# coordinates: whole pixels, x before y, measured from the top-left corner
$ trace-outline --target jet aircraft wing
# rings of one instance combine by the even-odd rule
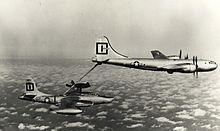
[[[62,101],[59,103],[59,109],[54,111],[58,114],[77,114],[82,113],[82,110],[78,108],[75,106],[77,102],[79,99],[78,97],[66,97],[60,100]]]
[[[80,82],[75,84],[71,87],[69,87],[71,88],[67,90],[64,94],[66,96],[71,96],[75,94],[76,93],[81,93],[82,92],[82,88],[88,88],[92,86],[87,82]]]

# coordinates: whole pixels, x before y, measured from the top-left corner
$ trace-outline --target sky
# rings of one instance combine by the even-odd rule
[[[220,61],[220,0],[135,0],[56,0],[0,0],[0,58],[30,58],[84,58],[89,59],[94,56],[95,41],[103,35],[108,36],[113,47],[118,51],[131,57],[152,57],[150,53],[151,50],[157,49],[167,55],[171,55],[178,54],[181,48],[185,56],[187,52],[190,57],[195,56],[199,58],[209,59],[217,61]]]

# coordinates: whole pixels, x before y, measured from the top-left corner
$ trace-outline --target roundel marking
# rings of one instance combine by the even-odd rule
[[[46,101],[47,103],[51,101],[50,100],[47,96],[45,99],[45,103]]]
[[[134,64],[134,66],[139,66],[139,62],[137,61],[135,61]]]

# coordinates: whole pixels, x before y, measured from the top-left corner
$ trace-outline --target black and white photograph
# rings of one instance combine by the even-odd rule
[[[220,62],[220,0],[105,0],[0,0],[0,131],[132,131],[220,131],[220,72],[218,66]]]

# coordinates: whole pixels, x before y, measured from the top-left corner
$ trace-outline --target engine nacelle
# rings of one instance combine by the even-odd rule
[[[196,71],[196,65],[192,64],[188,64],[190,65],[185,65],[183,71],[187,73],[192,73]]]

